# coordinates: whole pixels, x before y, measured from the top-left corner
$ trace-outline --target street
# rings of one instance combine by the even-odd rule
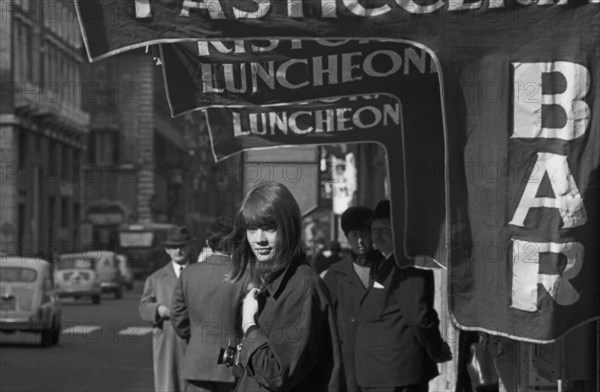
[[[40,339],[39,335],[22,333],[0,334],[0,390],[8,392],[19,391],[41,392],[46,391],[86,391],[109,392],[153,391],[151,328],[139,319],[137,307],[144,283],[137,281],[133,290],[124,292],[123,299],[115,300],[112,295],[104,294],[100,305],[93,305],[88,298],[76,300],[63,299],[62,333],[60,343],[56,346],[45,348],[39,345]]]

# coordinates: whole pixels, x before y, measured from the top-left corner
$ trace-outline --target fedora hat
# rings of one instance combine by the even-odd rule
[[[167,239],[162,244],[167,247],[182,246],[193,240],[188,231],[187,227],[183,226],[178,226],[169,229],[167,233]]]
[[[372,220],[383,219],[389,219],[391,218],[390,207],[390,201],[388,200],[382,200],[377,203],[372,216]]]

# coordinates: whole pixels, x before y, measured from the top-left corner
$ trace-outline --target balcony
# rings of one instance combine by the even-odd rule
[[[26,82],[16,83],[14,104],[17,112],[34,118],[43,118],[44,120],[62,127],[67,127],[82,133],[87,132],[89,128],[90,116],[76,105],[76,96],[75,91],[68,91],[56,85],[48,87],[43,87]]]

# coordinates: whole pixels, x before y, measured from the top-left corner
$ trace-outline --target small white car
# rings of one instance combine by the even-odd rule
[[[73,297],[77,299],[81,297],[91,297],[93,304],[100,304],[102,290],[99,276],[96,271],[95,258],[86,256],[85,254],[80,253],[78,254],[65,254],[60,257],[56,263],[54,271],[54,278],[56,290],[59,297]]]
[[[42,346],[49,346],[57,344],[60,340],[62,311],[58,297],[53,287],[50,263],[42,259],[13,256],[0,256],[0,331],[7,333],[18,331],[40,333]]]
[[[75,260],[81,262],[86,261],[91,262],[99,280],[102,293],[109,292],[113,294],[116,299],[122,298],[122,278],[118,264],[118,260],[114,252],[105,250],[100,250],[96,251],[88,251],[80,253],[64,254],[60,256],[60,261],[67,260]]]

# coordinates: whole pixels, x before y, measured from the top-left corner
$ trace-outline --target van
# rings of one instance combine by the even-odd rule
[[[126,256],[135,278],[140,279],[144,279],[156,270],[160,268],[169,262],[169,258],[165,251],[163,242],[166,240],[168,231],[176,227],[175,225],[167,223],[151,223],[144,223],[124,225],[119,229],[119,253]]]

